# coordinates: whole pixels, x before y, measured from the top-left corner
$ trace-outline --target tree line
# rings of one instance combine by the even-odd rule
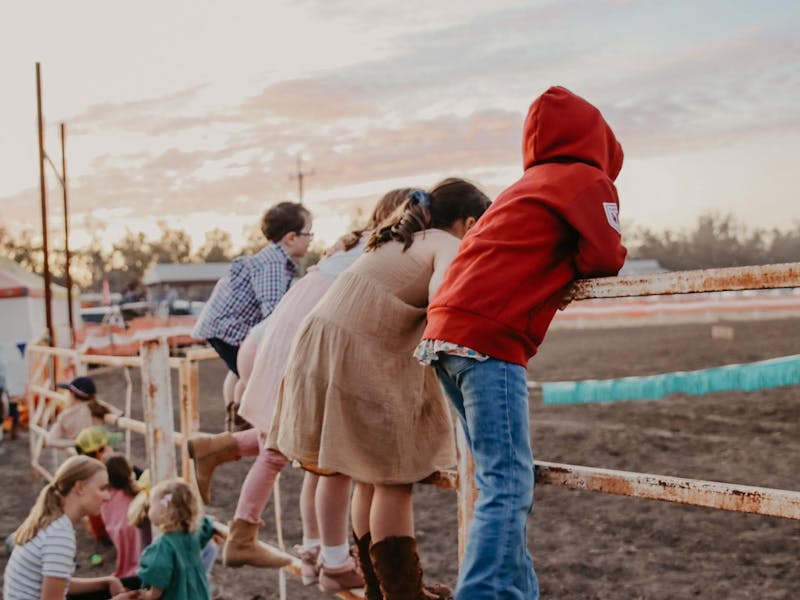
[[[730,215],[710,213],[701,216],[694,226],[684,231],[657,231],[647,228],[634,228],[630,236],[626,236],[625,241],[629,248],[631,257],[655,259],[665,268],[671,271],[796,262],[800,261],[800,221],[794,223],[792,228],[782,230],[778,229],[749,228]]]
[[[624,238],[631,258],[656,259],[665,269],[684,270],[792,262],[800,261],[800,222],[785,230],[749,228],[730,215],[705,214],[691,227],[685,231],[656,230],[639,227],[626,227]],[[193,252],[190,235],[184,230],[172,228],[161,222],[159,235],[153,240],[141,232],[129,231],[109,248],[102,243],[98,226],[86,246],[71,251],[71,272],[73,281],[85,291],[99,291],[104,278],[108,280],[112,291],[122,290],[130,282],[141,279],[148,268],[155,263],[227,262],[239,254],[253,254],[267,244],[257,226],[245,231],[242,244],[236,250],[230,233],[217,228],[206,233],[203,243]],[[0,223],[0,255],[9,257],[30,271],[41,274],[43,270],[43,254],[41,244],[30,229],[14,233]],[[65,283],[65,253],[63,247],[50,248],[50,264],[53,280],[61,285]],[[309,252],[302,266],[307,266],[319,259],[320,251]]]
[[[141,280],[149,267],[157,263],[190,263],[227,262],[241,254],[252,254],[263,248],[266,242],[257,227],[246,231],[238,252],[234,247],[232,236],[229,232],[216,228],[206,233],[204,242],[193,252],[191,238],[185,230],[169,227],[161,222],[159,235],[153,240],[141,232],[127,231],[123,237],[112,244],[110,248],[103,244],[99,232],[101,226],[96,227],[89,242],[81,248],[70,249],[70,273],[75,284],[85,291],[100,291],[103,279],[108,279],[111,291],[120,291],[133,281]],[[31,272],[43,274],[43,254],[41,240],[37,239],[31,230],[25,230],[15,233],[0,223],[0,255],[10,258]],[[62,285],[66,283],[64,240],[57,240],[55,245],[50,241],[49,256],[50,269],[54,283]]]

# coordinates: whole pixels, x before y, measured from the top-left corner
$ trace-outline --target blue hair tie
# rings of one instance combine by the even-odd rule
[[[416,200],[418,204],[426,208],[430,208],[431,198],[430,194],[421,189],[417,189],[412,192],[409,197],[412,199]]]

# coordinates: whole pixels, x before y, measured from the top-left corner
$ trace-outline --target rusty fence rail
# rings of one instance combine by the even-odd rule
[[[153,357],[153,348],[162,346],[158,341],[144,342],[140,355],[130,357],[82,354],[74,350],[31,344],[25,349],[28,366],[28,380],[27,391],[29,414],[29,435],[31,468],[48,481],[53,475],[41,461],[46,444],[48,426],[55,416],[57,407],[68,399],[69,393],[52,389],[53,373],[56,369],[55,360],[71,361],[78,373],[85,373],[88,365],[116,367],[122,368],[126,383],[125,403],[122,416],[107,415],[106,424],[117,426],[125,431],[126,456],[130,456],[130,432],[146,435],[148,443],[159,441],[153,450],[162,446],[165,438],[164,427],[169,422],[169,444],[181,447],[181,473],[187,480],[193,477],[190,459],[183,443],[189,433],[199,430],[199,374],[197,361],[207,357],[201,352],[191,357],[171,357],[163,351]],[[130,418],[132,405],[132,383],[129,368],[141,368],[144,415],[144,421]],[[173,369],[178,371],[181,428],[177,432],[172,422],[172,398],[170,374]],[[169,408],[169,417],[156,411],[155,406]],[[166,459],[160,451],[161,461],[155,468],[163,470]],[[156,419],[160,420],[155,428],[147,434]],[[175,469],[167,469],[169,473],[175,474]],[[151,459],[150,445],[147,460]]]
[[[795,288],[800,287],[800,262],[769,265],[698,270],[580,280],[573,285],[571,299],[576,300],[698,293],[711,292]]]
[[[34,471],[46,477],[51,476],[39,463],[47,424],[54,415],[55,402],[64,396],[52,390],[48,367],[56,356],[71,359],[81,366],[91,363],[125,367],[128,384],[125,415],[116,422],[119,427],[146,435],[148,460],[155,481],[176,474],[175,446],[181,446],[182,473],[191,480],[193,474],[183,440],[190,434],[199,430],[199,394],[198,361],[216,357],[216,352],[206,348],[189,350],[183,358],[169,357],[166,342],[144,342],[140,357],[87,356],[68,350],[29,345],[29,379],[28,394],[31,419],[31,464]],[[536,461],[536,483],[769,516],[800,520],[800,492],[573,465]],[[584,280],[575,283],[570,295],[573,300],[748,290],[757,290],[800,287],[800,262],[776,265],[703,270]],[[474,466],[460,426],[456,433],[459,461],[457,470],[438,472],[424,482],[458,492],[459,562],[462,556],[478,492],[474,484]],[[130,419],[130,378],[127,372],[128,367],[141,367],[145,422]],[[180,431],[174,431],[170,374],[176,368],[179,376]],[[295,559],[284,571],[299,575],[299,561]],[[341,592],[339,598],[360,598],[356,594]]]
[[[637,497],[777,517],[800,520],[800,491],[793,491],[673,477],[536,461],[536,482],[592,491]],[[782,264],[688,271],[647,275],[583,280],[575,283],[571,295],[574,300],[587,299],[748,290],[800,288],[800,263]],[[455,487],[459,485],[457,473],[451,472],[437,481],[438,485]],[[536,389],[539,385],[529,381],[529,388]]]
[[[794,491],[642,473],[539,461],[535,461],[535,479],[537,484],[555,485],[570,488],[626,496],[768,516],[800,520],[800,491]],[[459,490],[461,481],[459,470],[440,471],[424,482],[445,489]]]
[[[793,491],[613,470],[536,461],[536,483],[559,485],[567,487],[741,512],[800,520],[800,491]],[[574,284],[571,296],[573,300],[731,291],[800,288],[800,262],[781,264],[714,269],[583,280]],[[530,382],[528,387],[536,389],[536,383]]]
[[[800,491],[795,491],[746,486],[737,484],[687,479],[650,474],[536,461],[536,482],[592,491],[741,512],[800,520]],[[800,263],[782,264],[701,270],[581,280],[573,284],[569,297],[574,300],[749,290],[800,288]],[[474,465],[462,434],[456,437],[459,459],[458,470],[438,473],[427,481],[440,487],[459,490],[459,560],[462,555],[475,501],[478,495],[474,482]],[[536,389],[537,383],[529,382],[529,388]]]

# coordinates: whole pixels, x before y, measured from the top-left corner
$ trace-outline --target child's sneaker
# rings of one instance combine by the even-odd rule
[[[318,588],[322,591],[328,593],[334,593],[355,588],[363,588],[364,584],[364,580],[358,568],[354,558],[351,555],[341,567],[332,568],[322,565],[319,576]]]
[[[293,548],[294,553],[301,559],[301,577],[303,585],[308,586],[318,581],[321,566],[319,563],[320,545],[309,549],[301,545],[295,545]]]

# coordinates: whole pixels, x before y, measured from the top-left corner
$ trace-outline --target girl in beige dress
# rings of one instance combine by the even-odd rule
[[[343,489],[345,507],[348,477],[357,481],[352,504],[352,521],[369,598],[425,598],[413,534],[412,484],[456,462],[452,421],[433,369],[420,365],[412,356],[425,325],[426,307],[456,251],[462,237],[488,207],[489,199],[473,185],[460,179],[447,179],[428,192],[414,191],[401,210],[370,237],[365,254],[337,279],[300,328],[292,346],[268,443],[309,469],[328,476],[318,483]],[[326,547],[325,524],[319,514],[322,539],[322,578],[349,565],[329,566],[328,559],[342,549]]]
[[[230,531],[222,551],[223,564],[231,566],[247,565],[263,567],[279,567],[286,563],[284,558],[258,544],[258,530],[263,523],[261,517],[279,474],[287,462],[282,454],[263,445],[272,422],[276,398],[294,336],[305,318],[339,275],[362,255],[370,232],[404,202],[413,189],[405,188],[390,191],[379,200],[364,230],[354,231],[342,237],[321,261],[312,267],[306,275],[288,290],[269,317],[250,330],[238,353],[237,366],[244,389],[238,414],[253,425],[253,429],[232,434],[227,432],[211,436],[200,434],[190,437],[189,444],[192,449],[200,489],[210,491],[211,476],[219,465],[249,455],[257,456],[243,483]],[[300,509],[303,526],[303,544],[294,547],[301,560],[301,579],[306,586],[319,580],[317,560],[320,549],[320,536],[317,525],[316,504],[323,510],[327,504],[326,499],[316,494],[318,476],[308,471],[304,478],[300,499]],[[334,592],[364,583],[359,573],[351,574],[333,581],[325,578],[322,583],[325,592]],[[340,526],[340,542],[346,545],[349,531],[346,512]]]

